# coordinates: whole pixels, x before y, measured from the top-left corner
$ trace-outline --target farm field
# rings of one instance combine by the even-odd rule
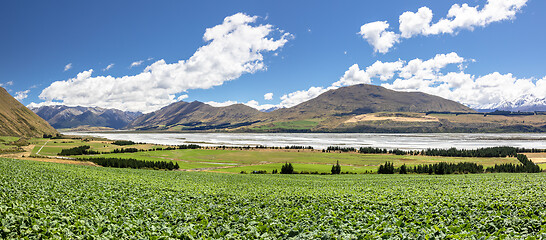
[[[1,136],[0,137],[0,150],[7,149],[15,147],[9,143],[11,143],[18,140],[19,138],[19,137]]]
[[[381,238],[492,238],[546,238],[546,195],[543,183],[546,179],[545,174],[482,174],[437,176],[433,175],[282,175],[226,174],[201,172],[157,171],[107,168],[7,159],[1,158],[0,166],[0,238],[118,238],[153,239],[182,238],[186,239],[207,238],[257,239],[306,238],[374,239]]]
[[[302,169],[295,167],[295,171],[308,171],[329,172],[332,165],[339,161],[343,168],[343,171],[349,171],[357,173],[363,173],[367,171],[375,171],[379,165],[388,161],[393,162],[395,166],[400,166],[403,164],[410,166],[421,164],[427,164],[441,162],[473,162],[484,165],[486,167],[504,163],[520,163],[514,158],[469,158],[447,157],[413,156],[402,156],[387,154],[330,153],[324,153],[320,151],[308,151],[301,150],[300,152],[292,150],[288,151],[282,150],[227,150],[205,149],[186,149],[184,150],[169,150],[129,153],[121,153],[102,155],[103,156],[118,158],[133,158],[141,160],[156,161],[173,161],[191,168],[209,168],[226,167],[217,170],[224,172],[233,172],[261,170],[265,170],[269,171],[275,169],[279,170],[282,163],[289,162],[306,168]],[[93,156],[77,156],[82,159]]]
[[[404,164],[411,166],[444,162],[456,163],[461,162],[473,162],[488,167],[498,164],[511,163],[520,164],[515,158],[476,158],[442,157],[381,154],[367,154],[331,152],[324,153],[320,150],[270,149],[245,149],[233,148],[221,149],[211,148],[209,149],[189,149],[146,151],[131,153],[118,153],[95,155],[87,155],[73,156],[73,158],[83,159],[92,157],[129,158],[151,161],[161,161],[177,163],[181,169],[188,170],[211,171],[230,173],[238,173],[244,171],[249,173],[253,171],[265,170],[269,173],[273,170],[279,170],[282,164],[288,162],[293,163],[297,172],[310,172],[329,173],[332,165],[339,161],[343,172],[360,173],[375,172],[379,165],[389,161],[398,167]],[[26,155],[36,155],[45,156],[54,157],[64,149],[85,145],[91,146],[91,150],[102,152],[109,152],[115,149],[127,148],[152,149],[166,146],[147,144],[139,144],[122,146],[114,145],[111,141],[96,139],[50,139],[34,138],[30,140],[32,151]]]
[[[120,146],[112,144],[112,141],[107,140],[89,139],[83,139],[85,140],[74,138],[76,139],[55,139],[33,138],[30,143],[35,145],[31,153],[36,154],[41,147],[42,149],[39,154],[48,156],[54,156],[61,152],[62,149],[66,149],[86,145],[90,146],[92,150],[103,152],[109,152],[115,149],[118,149],[130,147],[140,149],[149,149],[157,146],[150,144],[138,144],[127,146]]]

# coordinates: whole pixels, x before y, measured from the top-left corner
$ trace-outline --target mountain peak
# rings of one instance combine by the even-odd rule
[[[107,127],[117,129],[123,128],[135,119],[142,114],[133,112],[126,112],[116,109],[111,109],[95,107],[84,107],[80,106],[72,107],[61,105],[54,105],[50,106],[42,106],[38,108],[33,108],[32,110],[51,124],[54,128],[75,128],[80,126],[103,127]]]
[[[519,97],[513,99],[505,100],[495,104],[490,104],[477,107],[477,108],[482,109],[500,110],[509,111],[521,111],[525,112],[542,111],[546,111],[546,98],[539,98],[531,94],[526,94]]]

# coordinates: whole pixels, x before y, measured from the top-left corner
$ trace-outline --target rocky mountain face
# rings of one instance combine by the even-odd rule
[[[53,135],[58,132],[49,124],[10,95],[4,88],[0,87],[0,136],[11,136],[34,137],[42,137],[44,134]]]
[[[47,121],[54,127],[58,129],[74,128],[82,126],[97,127],[106,127],[116,129],[120,129],[125,127],[142,114],[137,112],[127,112],[115,109],[109,109],[94,107],[71,107],[60,105],[54,106],[45,106],[31,109],[39,116],[43,118]]]

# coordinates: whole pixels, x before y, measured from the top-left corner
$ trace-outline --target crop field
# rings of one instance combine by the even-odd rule
[[[466,238],[546,238],[546,199],[545,188],[546,174],[485,174],[436,176],[430,175],[262,175],[120,169],[83,166],[8,159],[0,159],[0,238],[39,238],[71,239],[110,238],[157,239],[180,238],[188,239],[205,238],[255,239],[306,238],[374,239],[379,238]]]

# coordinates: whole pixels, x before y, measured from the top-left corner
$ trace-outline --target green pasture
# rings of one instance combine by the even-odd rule
[[[102,140],[91,140],[87,141],[80,139],[51,139],[35,138],[31,140],[35,146],[33,150],[32,149],[32,154],[36,154],[39,149],[44,146],[40,152],[41,155],[51,156],[55,156],[60,153],[62,149],[66,149],[80,146],[87,145],[91,147],[91,150],[102,152],[110,152],[116,149],[129,148],[146,149],[155,148],[160,146],[149,144],[140,144],[120,146],[112,144],[112,141]]]
[[[13,148],[17,146],[13,145],[11,145],[11,143],[18,140],[20,138],[18,137],[4,136],[0,136],[0,150]]]
[[[132,158],[140,160],[155,161],[175,161],[180,164],[185,164],[189,167],[193,166],[189,163],[201,165],[194,168],[224,167],[239,166],[234,169],[223,168],[218,171],[229,172],[234,172],[258,170],[268,170],[268,172],[276,168],[280,170],[280,165],[287,162],[294,164],[303,164],[308,167],[304,169],[295,168],[296,171],[307,171],[330,172],[331,165],[339,161],[342,166],[342,171],[361,173],[372,170],[376,170],[379,165],[385,163],[386,161],[393,162],[395,166],[400,166],[404,164],[411,166],[441,162],[448,162],[452,163],[465,162],[473,162],[484,165],[485,168],[497,164],[509,163],[520,164],[515,158],[471,158],[449,157],[411,156],[404,156],[385,154],[332,153],[324,153],[318,150],[312,151],[304,151],[250,150],[183,149],[185,150],[172,150],[150,151],[131,153],[107,154],[99,155],[103,157],[126,158]],[[90,156],[78,156],[78,158],[85,158]],[[182,170],[187,168],[181,166]],[[247,165],[254,165],[250,167]]]
[[[343,172],[362,173],[369,171],[376,171],[378,166],[388,161],[393,163],[397,167],[402,165],[413,166],[421,164],[429,164],[441,162],[455,163],[462,162],[473,162],[487,167],[507,163],[520,164],[515,158],[478,158],[444,157],[380,154],[363,154],[355,153],[323,152],[319,150],[293,150],[287,151],[283,150],[257,149],[244,150],[234,149],[185,149],[179,150],[144,151],[133,153],[122,153],[79,156],[74,157],[82,159],[93,157],[130,158],[151,161],[169,161],[178,163],[181,169],[210,169],[219,168],[215,171],[238,173],[242,171],[250,172],[256,170],[265,170],[270,172],[274,169],[280,170],[280,165],[288,162],[295,165],[295,171],[303,171],[325,173],[329,173],[332,165],[339,161]],[[30,143],[35,145],[31,154],[35,154],[44,145],[39,155],[55,156],[64,149],[85,145],[91,146],[91,150],[102,152],[110,152],[115,149],[126,148],[151,149],[165,146],[146,144],[139,144],[124,146],[112,145],[111,141],[103,140],[59,139],[32,138]],[[4,142],[13,141],[18,139],[11,137],[0,138],[0,143]]]
[[[241,173],[243,171],[250,174],[254,171],[264,170],[271,174],[274,169],[280,172],[281,168],[284,163],[272,163],[268,164],[245,166],[235,167],[214,169],[213,172],[237,173]],[[299,173],[304,172],[310,173],[314,172],[323,173],[331,173],[332,165],[322,164],[313,164],[293,163],[294,171]],[[367,173],[376,172],[378,167],[376,166],[342,166],[342,172],[359,173]]]

